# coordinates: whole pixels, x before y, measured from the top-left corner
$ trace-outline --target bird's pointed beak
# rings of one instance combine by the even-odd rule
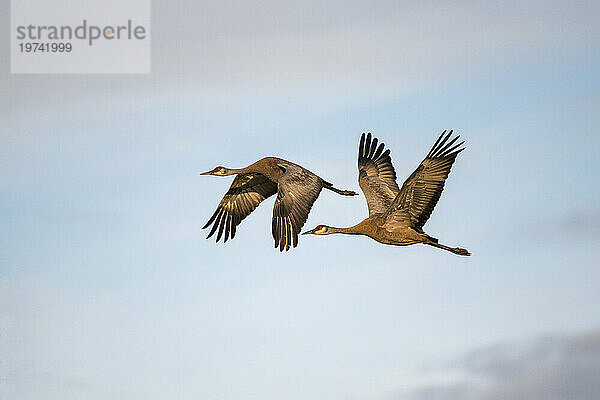
[[[200,173],[200,175],[210,175],[212,173],[212,169],[211,171],[207,171],[207,172]]]
[[[316,228],[308,231],[304,231],[306,232],[302,233],[302,235],[313,234],[316,232]]]

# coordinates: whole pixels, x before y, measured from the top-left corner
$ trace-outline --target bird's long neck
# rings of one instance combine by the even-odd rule
[[[333,234],[340,233],[338,234],[358,235],[362,235],[366,233],[363,230],[361,224],[357,224],[357,225],[349,227],[329,227],[330,232]]]
[[[233,168],[227,168],[227,172],[222,176],[225,176],[236,175],[242,173],[246,173],[250,171],[247,171],[248,167],[245,168],[241,168],[237,169]]]

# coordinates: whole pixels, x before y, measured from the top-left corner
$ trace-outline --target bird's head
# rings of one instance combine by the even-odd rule
[[[205,175],[224,176],[229,175],[229,169],[225,168],[227,167],[219,166],[218,166],[213,169],[213,170],[202,173],[199,175]]]
[[[311,230],[304,232],[303,235],[309,234],[320,235],[325,235],[335,233],[331,228],[325,225],[318,225],[318,226]]]

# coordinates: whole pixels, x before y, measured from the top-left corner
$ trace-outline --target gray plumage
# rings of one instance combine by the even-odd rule
[[[365,143],[365,134],[361,136],[359,147],[358,165],[359,177],[358,182],[365,196],[369,210],[369,215],[379,214],[383,213],[388,209],[400,190],[396,182],[396,174],[392,164],[389,149],[383,150],[385,146],[382,142],[377,148],[378,139],[374,138],[372,142],[370,132]]]
[[[306,169],[294,163],[275,157],[266,157],[244,168],[238,169],[231,169],[220,166],[201,175],[227,176],[236,174],[236,178],[203,229],[213,225],[206,239],[217,233],[216,242],[223,237],[225,243],[230,237],[234,239],[238,224],[246,217],[264,200],[272,195],[277,194],[273,210],[272,231],[275,247],[282,251],[297,246],[299,233],[307,218],[312,206],[324,188],[345,196],[358,195],[354,191],[336,189],[333,185]]]
[[[437,239],[425,234],[422,228],[430,216],[442,193],[446,179],[457,156],[464,149],[463,142],[457,143],[459,135],[451,139],[453,131],[448,132],[444,131],[437,140],[425,158],[399,189],[396,180],[396,174],[391,161],[390,152],[382,143],[378,145],[378,139],[363,133],[360,140],[358,160],[359,184],[365,196],[370,216],[355,226],[344,228],[338,228],[321,225],[305,233],[318,235],[339,233],[363,235],[368,236],[381,243],[401,246],[421,243],[447,250],[460,255],[471,255],[468,251],[459,247],[454,248],[440,244]]]

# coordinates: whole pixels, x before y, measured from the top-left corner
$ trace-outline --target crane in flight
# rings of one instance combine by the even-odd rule
[[[321,225],[303,234],[325,235],[334,234],[365,235],[383,244],[403,246],[421,243],[442,249],[463,256],[471,256],[470,252],[463,248],[447,246],[439,243],[438,239],[428,235],[422,229],[432,212],[439,199],[452,166],[458,154],[464,150],[464,141],[456,144],[459,136],[451,138],[453,130],[441,134],[425,158],[399,189],[396,179],[396,174],[391,160],[389,148],[384,151],[384,143],[378,144],[378,138],[371,138],[371,133],[362,134],[359,145],[358,164],[358,180],[368,206],[369,216],[358,224],[350,227],[342,228]]]
[[[236,175],[231,186],[220,202],[216,210],[202,229],[208,228],[212,223],[212,228],[208,234],[207,239],[218,231],[216,239],[218,243],[224,232],[224,243],[230,238],[234,238],[237,227],[261,202],[272,195],[277,194],[273,209],[272,226],[272,233],[275,248],[279,247],[280,251],[289,250],[291,246],[296,247],[298,242],[298,235],[307,218],[311,208],[323,188],[327,189],[344,196],[353,196],[359,194],[353,191],[337,189],[330,183],[299,165],[276,157],[266,157],[244,168],[236,169],[219,166],[200,175],[227,176]]]

